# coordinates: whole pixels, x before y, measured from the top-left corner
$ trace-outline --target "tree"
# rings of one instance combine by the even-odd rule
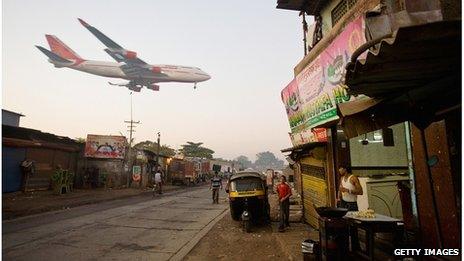
[[[181,152],[184,156],[189,157],[195,157],[211,159],[213,158],[214,151],[208,148],[201,146],[203,145],[202,141],[197,143],[188,141],[186,144],[180,146],[183,147],[178,151]]]
[[[133,146],[138,149],[144,149],[154,152],[152,153],[157,153],[158,148],[158,144],[157,142],[149,141],[148,140],[146,141],[140,142]],[[170,157],[174,156],[176,154],[175,150],[170,147],[169,145],[161,145],[160,150],[160,155],[162,155]]]
[[[239,156],[234,160],[241,166],[241,169],[244,169],[252,167],[253,163],[248,159],[248,157],[241,155]]]
[[[86,138],[77,137],[76,139],[75,137],[75,141],[78,143],[86,143]]]
[[[277,158],[276,157],[272,152],[266,151],[265,152],[261,152],[257,154],[256,153],[257,160],[255,161],[255,165],[258,170],[264,170],[268,168],[278,169],[282,169],[284,165],[284,161]]]

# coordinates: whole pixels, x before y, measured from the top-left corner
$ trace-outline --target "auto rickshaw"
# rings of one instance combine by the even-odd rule
[[[243,227],[246,232],[251,232],[251,226],[253,223],[264,222],[268,222],[270,219],[270,209],[268,201],[266,182],[263,176],[256,172],[239,172],[230,176],[226,189],[226,191],[229,195],[230,212],[233,220],[242,222]]]

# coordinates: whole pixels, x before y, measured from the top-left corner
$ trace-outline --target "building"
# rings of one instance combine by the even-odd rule
[[[233,162],[227,160],[217,159],[211,159],[207,161],[209,161],[209,165],[210,169],[209,168],[210,173],[214,173],[212,172],[216,171],[224,173],[232,173],[234,170],[235,172],[234,167],[235,167]]]
[[[293,147],[284,150],[294,162],[295,175],[300,175],[305,221],[317,227],[317,216],[313,206],[334,206],[339,181],[336,168],[341,165],[350,165],[363,182],[366,197],[358,198],[359,208],[370,207],[379,213],[404,219],[406,229],[416,234],[421,246],[431,248],[437,247],[456,248],[460,245],[460,197],[461,193],[460,176],[460,136],[460,86],[461,72],[460,49],[460,1],[409,0],[393,1],[360,0],[356,1],[342,0],[315,1],[311,0],[277,0],[277,8],[293,10],[315,17],[315,23],[309,27],[305,50],[309,50],[294,68],[295,77],[283,90],[281,94],[289,119]],[[400,193],[399,186],[412,189]]]
[[[20,123],[20,117],[24,117],[25,115],[11,111],[3,109],[2,110],[2,125],[6,125],[10,126],[19,127]]]
[[[37,130],[6,125],[2,125],[2,192],[13,192],[21,190],[25,191],[38,190],[46,190],[50,188],[50,177],[58,167],[69,170],[75,174],[77,171],[77,164],[79,153],[82,149],[82,145],[67,137],[59,136]],[[33,172],[24,173],[20,165],[25,161],[33,162]]]

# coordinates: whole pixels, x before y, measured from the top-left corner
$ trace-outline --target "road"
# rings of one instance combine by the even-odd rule
[[[121,200],[74,208],[69,210],[49,213],[2,222],[2,244],[4,260],[178,260],[182,259],[219,219],[224,216],[228,206],[225,200],[225,194],[221,193],[220,204],[211,204],[211,193],[207,187],[202,187],[180,192],[168,193],[154,199],[149,196]]]

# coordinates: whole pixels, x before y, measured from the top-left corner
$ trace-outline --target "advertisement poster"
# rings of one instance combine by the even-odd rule
[[[134,165],[132,170],[133,174],[132,175],[132,179],[137,182],[138,180],[139,182],[141,178],[141,174],[142,170],[141,167],[142,166]]]
[[[124,159],[126,143],[126,140],[124,136],[113,136],[97,135],[93,135],[89,134],[87,137],[85,149],[85,157],[96,158],[120,159]]]
[[[293,133],[289,133],[291,140],[293,146],[296,146],[314,142],[327,142],[327,133],[325,128],[314,128],[312,129],[307,129]]]
[[[302,114],[301,107],[300,98],[298,90],[298,86],[294,78],[281,92],[281,97],[286,109],[286,111],[292,132],[297,127],[303,124],[305,120]]]
[[[313,128],[325,123],[338,119],[336,104],[350,101],[351,97],[347,95],[346,88],[343,84],[345,73],[345,66],[349,61],[353,52],[360,46],[366,42],[364,34],[364,26],[362,17],[360,17],[346,26],[346,27],[323,52],[306,67],[296,78],[300,100],[300,108],[304,121],[304,128]]]

